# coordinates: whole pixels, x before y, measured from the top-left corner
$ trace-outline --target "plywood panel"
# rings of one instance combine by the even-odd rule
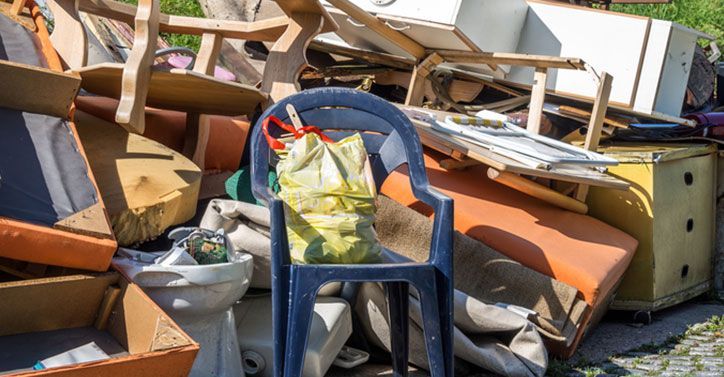
[[[0,60],[0,81],[1,85],[0,96],[0,104],[4,107],[12,109],[49,115],[65,119],[68,115],[70,107],[80,87],[80,78],[76,75],[57,72],[46,69],[8,61]]]

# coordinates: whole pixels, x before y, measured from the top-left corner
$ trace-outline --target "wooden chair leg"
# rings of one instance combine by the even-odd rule
[[[594,103],[586,137],[584,148],[590,151],[597,151],[608,105],[613,78],[609,73],[603,72],[600,77],[597,95]],[[581,202],[585,202],[589,189],[589,185],[579,185],[574,197]]]
[[[10,14],[13,15],[19,15],[22,13],[23,9],[25,6],[26,0],[14,0],[10,9]]]
[[[135,31],[133,47],[128,59],[123,69],[121,97],[115,118],[116,122],[131,132],[142,134],[145,129],[145,108],[150,82],[152,65],[153,65],[159,30],[160,6],[160,0],[139,0],[135,20]]]
[[[527,126],[527,130],[536,134],[540,134],[540,126],[545,96],[547,75],[547,68],[536,68],[534,75],[534,84],[532,88]]]
[[[187,123],[185,141],[183,153],[186,157],[191,159],[200,169],[205,170],[205,155],[210,133],[210,119],[208,115],[200,114],[193,114],[189,113],[187,116]],[[220,54],[223,40],[222,36],[216,33],[203,33],[201,44],[193,69],[196,72],[211,76],[214,75],[216,64]]]
[[[270,94],[271,101],[275,102],[300,91],[297,80],[303,69],[308,65],[305,54],[306,49],[310,42],[322,29],[324,20],[322,15],[309,13],[290,13],[290,23],[283,35],[279,38],[270,51],[265,66],[261,90]]]

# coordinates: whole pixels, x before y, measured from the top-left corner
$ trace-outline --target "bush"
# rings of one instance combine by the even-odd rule
[[[632,14],[640,15],[665,20],[674,21],[683,25],[703,32],[711,35],[715,37],[719,46],[724,48],[724,0],[674,0],[669,4],[634,5],[622,4],[611,5],[611,10]]]

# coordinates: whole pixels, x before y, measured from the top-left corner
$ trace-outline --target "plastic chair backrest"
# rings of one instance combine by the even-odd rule
[[[403,164],[407,162],[413,192],[424,196],[428,183],[424,167],[422,146],[413,125],[401,111],[386,101],[374,95],[350,89],[333,87],[310,89],[288,97],[270,107],[262,114],[253,130],[251,150],[253,163],[252,170],[252,186],[255,191],[266,186],[271,152],[261,130],[261,121],[269,116],[274,115],[286,123],[291,123],[285,105],[292,103],[304,124],[317,126],[333,139],[338,140],[356,131],[361,133],[369,156],[376,185],[380,188],[389,174]],[[275,138],[283,132],[275,127],[269,131]]]

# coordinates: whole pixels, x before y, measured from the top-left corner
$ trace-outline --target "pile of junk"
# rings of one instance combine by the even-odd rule
[[[628,311],[636,322],[651,323],[652,313],[708,293],[724,291],[724,69],[714,37],[676,23],[563,2],[535,0],[246,0],[232,10],[224,0],[201,0],[206,18],[162,13],[160,0],[0,0],[0,376],[274,376],[471,375],[544,376],[552,358],[569,359],[608,310]],[[169,45],[185,35],[196,47]]]

